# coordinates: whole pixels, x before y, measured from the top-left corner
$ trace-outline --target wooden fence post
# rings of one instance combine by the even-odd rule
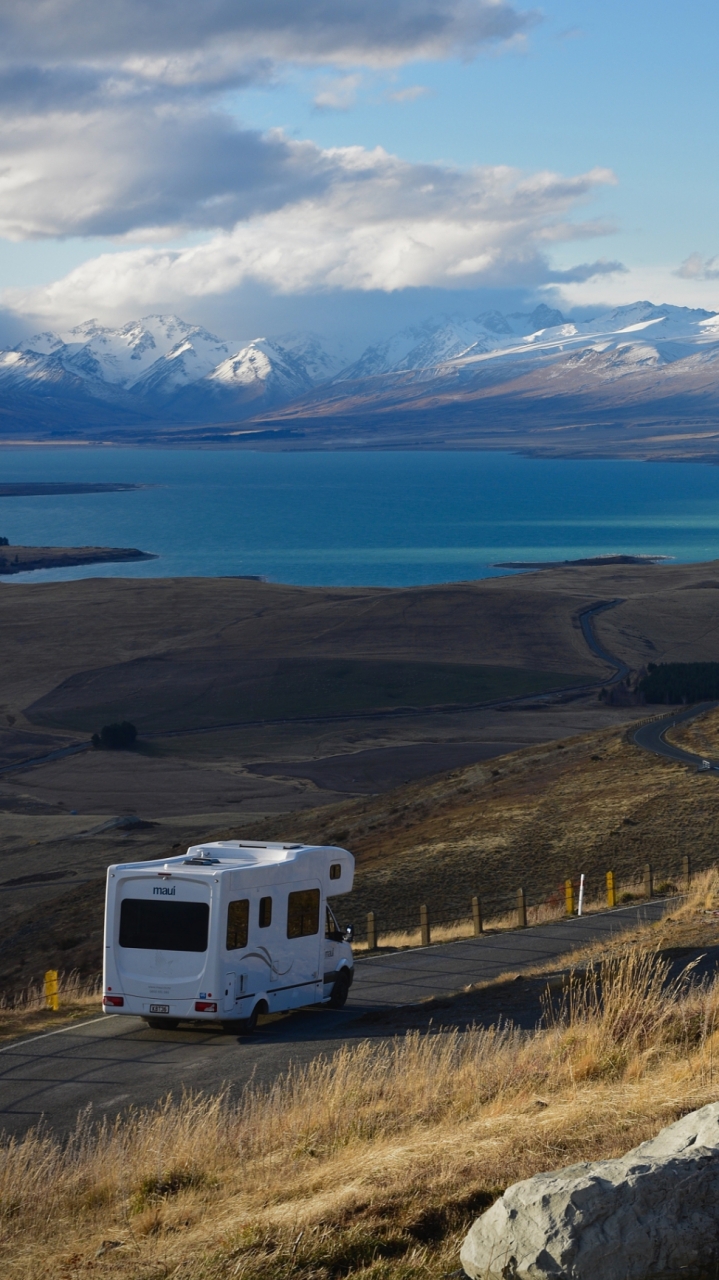
[[[420,920],[421,946],[429,946],[431,941],[430,930],[429,912],[426,905],[420,906]]]
[[[54,1011],[58,1011],[59,1007],[58,982],[58,971],[54,970],[48,970],[45,974],[45,995],[47,1007]]]
[[[474,936],[480,936],[483,932],[483,925],[481,908],[481,904],[478,896],[473,896],[472,901],[473,931]]]
[[[607,904],[610,909],[616,906],[616,896],[614,875],[613,871],[607,871],[606,876]]]
[[[651,864],[647,863],[644,868],[644,891],[645,895],[648,899],[653,897],[654,890],[653,881],[653,870]]]
[[[689,855],[684,855],[682,862],[682,874],[684,889],[685,893],[689,891],[691,884],[691,863]]]
[[[574,897],[573,884],[571,879],[565,879],[565,912],[568,917],[574,914]]]
[[[368,950],[375,950],[377,946],[376,918],[374,912],[370,911],[367,916],[367,942]]]
[[[527,928],[526,898],[524,889],[520,888],[517,892],[517,923],[519,928]]]

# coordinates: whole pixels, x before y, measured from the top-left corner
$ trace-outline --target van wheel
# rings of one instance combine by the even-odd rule
[[[329,999],[329,1003],[330,1007],[339,1009],[345,1005],[351,984],[351,978],[347,970],[343,968],[340,972],[333,986]]]
[[[179,1019],[160,1017],[147,1017],[143,1019],[151,1029],[172,1030],[177,1028],[179,1024]]]
[[[238,1034],[245,1035],[251,1034],[256,1028],[259,1015],[269,1012],[265,1001],[260,1001],[253,1009],[249,1017],[245,1019],[237,1020],[233,1025],[233,1029],[236,1028]]]

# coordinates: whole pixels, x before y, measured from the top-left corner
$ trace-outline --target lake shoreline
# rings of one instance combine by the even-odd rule
[[[10,576],[35,570],[80,567],[93,564],[144,561],[158,559],[156,554],[144,552],[135,548],[113,548],[77,547],[73,548],[13,546],[0,547],[0,576]]]

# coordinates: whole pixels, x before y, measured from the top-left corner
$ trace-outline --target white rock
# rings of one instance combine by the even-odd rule
[[[558,1171],[540,1174],[510,1187],[498,1201],[474,1223],[461,1249],[461,1265],[472,1280],[615,1280],[692,1280],[706,1267],[714,1276],[719,1253],[719,1102],[693,1112],[619,1159],[579,1164]]]

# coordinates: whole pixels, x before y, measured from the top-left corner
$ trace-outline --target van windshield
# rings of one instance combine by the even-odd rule
[[[209,904],[198,902],[172,902],[127,898],[121,903],[119,945],[124,948],[189,952],[203,952],[207,950],[209,911]]]

